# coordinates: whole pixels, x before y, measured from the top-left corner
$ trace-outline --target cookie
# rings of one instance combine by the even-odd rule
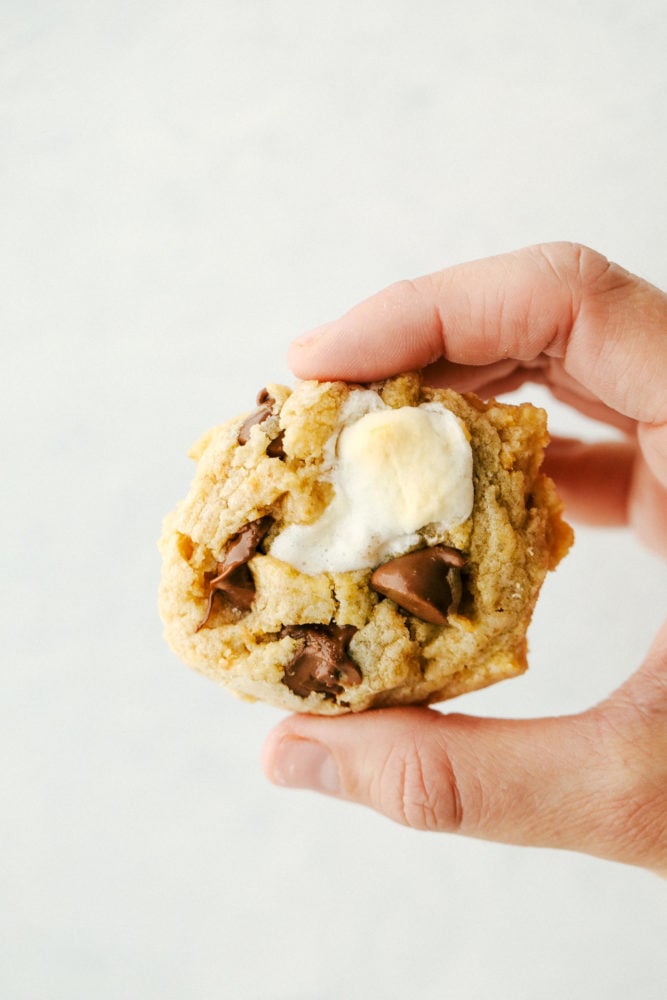
[[[519,674],[526,669],[526,633],[545,574],[558,564],[573,540],[552,481],[539,471],[548,437],[545,412],[529,404],[513,406],[425,386],[417,373],[367,385],[304,381],[293,389],[271,384],[259,394],[256,409],[208,432],[191,450],[198,467],[188,495],[165,520],[160,545],[163,561],[159,603],[168,643],[185,662],[248,700],[259,699],[289,711],[334,714],[385,706],[434,703]]]

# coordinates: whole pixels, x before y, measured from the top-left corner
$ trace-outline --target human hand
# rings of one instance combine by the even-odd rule
[[[526,381],[543,383],[558,398],[585,414],[611,423],[625,432],[625,441],[588,445],[572,440],[556,440],[550,445],[546,463],[572,516],[597,524],[629,524],[644,542],[667,556],[667,295],[584,246],[548,244],[451,268],[417,280],[395,284],[291,345],[290,362],[298,377],[366,382],[422,367],[427,381],[488,397],[514,389]],[[268,777],[279,785],[310,788],[371,807],[413,828],[454,832],[509,843],[570,849],[645,867],[667,876],[667,620],[638,671],[601,704],[574,716],[525,720],[484,719],[421,708],[393,708],[334,718],[299,715],[284,720],[268,738],[262,761]]]

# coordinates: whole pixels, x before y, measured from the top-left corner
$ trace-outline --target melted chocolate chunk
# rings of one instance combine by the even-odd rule
[[[286,456],[283,446],[283,441],[285,432],[283,429],[269,444],[265,453],[270,457],[275,457],[284,460]]]
[[[370,584],[375,590],[394,601],[404,610],[428,623],[442,625],[446,623],[449,615],[456,613],[461,597],[460,569],[465,563],[465,557],[457,550],[443,545],[439,545],[409,553],[391,560],[377,568],[371,576]]]
[[[257,397],[258,408],[246,418],[239,431],[236,442],[240,445],[245,445],[249,440],[252,427],[262,423],[272,415],[275,400],[264,387],[259,393]],[[283,447],[284,430],[270,442],[267,448],[267,455],[284,460],[285,454]]]
[[[238,445],[245,445],[250,438],[250,432],[252,427],[265,421],[272,413],[273,400],[269,397],[269,401],[255,410],[246,418],[239,431],[237,441]]]
[[[293,658],[286,666],[283,681],[294,693],[303,698],[315,692],[333,700],[345,690],[344,684],[355,687],[363,680],[360,670],[346,654],[347,645],[356,631],[354,626],[301,625],[284,627],[281,631],[280,636],[288,635],[297,640],[299,644]]]
[[[207,609],[204,617],[195,630],[199,631],[207,622],[211,613],[215,595],[220,593],[232,607],[240,611],[249,611],[255,596],[255,588],[252,576],[246,564],[253,557],[259,544],[269,529],[273,519],[267,516],[249,523],[228,541],[222,560],[217,563],[215,573],[206,573],[205,577],[209,590]]]

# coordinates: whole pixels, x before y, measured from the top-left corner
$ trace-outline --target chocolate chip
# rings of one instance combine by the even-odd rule
[[[232,607],[240,611],[249,611],[255,596],[255,588],[252,576],[246,564],[253,557],[259,544],[271,526],[272,518],[267,516],[249,523],[228,541],[222,560],[217,563],[215,573],[205,573],[205,579],[209,589],[207,609],[204,617],[195,630],[197,633],[207,622],[211,613],[215,594],[221,594]]]
[[[240,445],[245,445],[250,438],[250,432],[252,427],[263,422],[271,416],[273,407],[275,400],[264,387],[259,393],[257,397],[258,408],[246,418],[239,431],[236,442]]]
[[[393,600],[404,610],[429,623],[441,625],[446,623],[448,616],[457,611],[461,595],[460,569],[465,563],[465,557],[457,550],[443,545],[439,545],[413,552],[391,560],[377,568],[371,576],[370,584],[375,590]]]
[[[283,441],[285,432],[283,429],[269,444],[265,453],[270,457],[275,457],[284,460],[286,456],[283,446]]]
[[[250,440],[250,432],[253,426],[263,423],[272,415],[275,399],[269,394],[267,388],[262,388],[257,397],[258,408],[246,418],[239,431],[236,442],[240,445],[244,445]],[[269,457],[275,457],[282,460],[286,457],[283,446],[284,431],[281,431],[269,444],[266,452]]]
[[[327,698],[335,700],[345,689],[344,685],[355,686],[361,682],[362,676],[358,667],[346,654],[347,645],[356,631],[354,626],[299,625],[283,627],[280,636],[288,635],[298,641],[297,651],[285,668],[283,682],[298,696],[305,698],[314,692],[322,694]]]

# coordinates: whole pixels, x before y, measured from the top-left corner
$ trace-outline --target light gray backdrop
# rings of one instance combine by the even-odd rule
[[[187,448],[205,428],[248,408],[265,380],[290,380],[284,357],[290,338],[393,280],[554,237],[584,241],[665,287],[665,245],[665,10],[663,2],[341,0],[337,2],[246,0],[4,0],[0,4],[0,243],[2,367],[2,700],[0,711],[0,995],[8,1000],[209,1000],[332,1000],[375,997],[513,1000],[662,998],[667,971],[665,886],[646,873],[583,857],[412,833],[361,809],[268,786],[258,767],[261,742],[281,713],[241,703],[181,666],[163,644],[155,608],[160,520],[190,483]],[[622,532],[580,530],[576,549],[545,589],[532,631],[532,669],[525,677],[458,702],[461,711],[523,716],[577,710],[604,696],[638,664],[667,606],[666,568]],[[556,427],[595,437],[599,429],[554,409]]]

